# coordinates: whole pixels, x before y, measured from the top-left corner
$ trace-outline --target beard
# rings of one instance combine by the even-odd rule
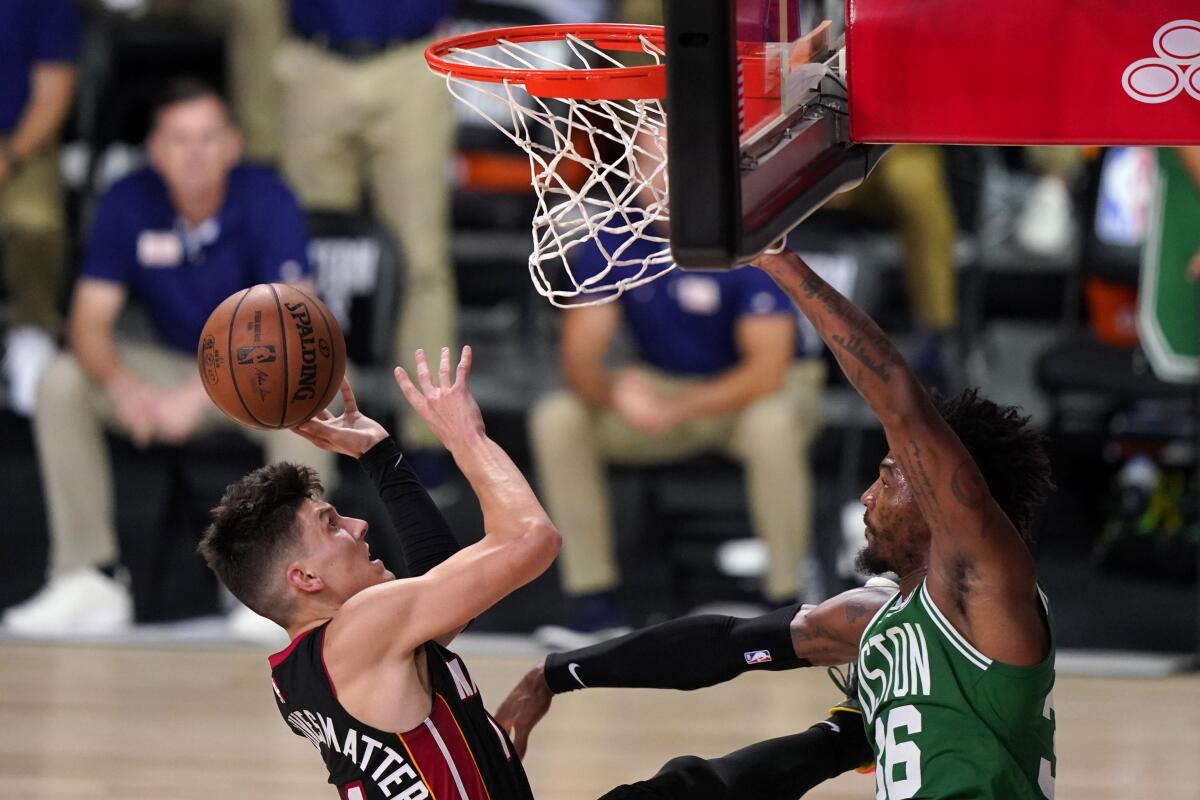
[[[868,545],[859,550],[855,559],[855,568],[859,573],[869,575],[879,575],[895,571],[891,564],[884,558],[877,553]]]

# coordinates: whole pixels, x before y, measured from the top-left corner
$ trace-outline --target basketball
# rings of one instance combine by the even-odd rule
[[[279,283],[256,285],[228,297],[210,315],[201,334],[197,357],[199,371],[208,396],[223,413],[246,426],[263,429],[289,429],[306,421],[328,405],[338,391],[346,368],[346,350],[343,335],[332,313],[320,300],[294,287]]]

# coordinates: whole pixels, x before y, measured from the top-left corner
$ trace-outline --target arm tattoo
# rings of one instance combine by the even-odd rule
[[[971,460],[965,459],[958,465],[951,479],[950,487],[956,499],[964,506],[971,509],[981,509],[988,496],[989,490],[978,469]]]
[[[848,339],[839,334],[830,334],[831,341],[836,344],[843,350],[856,359],[884,383],[890,383],[891,375],[882,359],[874,359],[870,352],[865,346],[861,337],[857,334],[851,334]],[[861,370],[856,372],[861,381]]]
[[[847,622],[854,623],[869,613],[870,609],[865,604],[855,601],[849,601],[845,606],[845,614]]]
[[[882,331],[874,327],[864,313],[814,273],[811,272],[801,280],[801,290],[806,296],[819,302],[834,316],[852,327],[850,339],[845,345],[839,340],[838,344],[853,354],[852,346],[867,354],[863,340],[873,346],[879,354],[877,363],[901,367],[906,364],[893,344]],[[839,335],[830,334],[833,339],[846,338]],[[866,365],[875,371],[871,364]],[[812,320],[819,327],[819,322]]]
[[[912,440],[906,450],[908,463],[904,465],[918,502],[918,506],[922,511],[932,531],[936,533],[945,531],[945,527],[941,509],[936,500],[936,495],[922,456],[922,450],[918,441]]]

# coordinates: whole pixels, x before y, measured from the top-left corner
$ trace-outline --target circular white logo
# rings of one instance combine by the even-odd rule
[[[1156,56],[1139,59],[1128,66],[1122,75],[1122,84],[1125,91],[1133,100],[1148,104],[1168,103],[1185,91],[1192,97],[1200,101],[1200,22],[1193,20],[1177,20],[1164,24],[1154,35],[1153,46]]]

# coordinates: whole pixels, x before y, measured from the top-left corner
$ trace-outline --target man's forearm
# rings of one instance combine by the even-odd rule
[[[85,372],[97,386],[106,388],[115,380],[123,376],[127,371],[112,333],[111,329],[97,330],[85,330],[83,326],[72,322],[69,333],[69,343],[76,359]]]
[[[675,413],[675,417],[681,421],[739,411],[763,395],[776,391],[782,386],[786,371],[786,366],[782,370],[773,365],[748,364],[742,363],[706,381],[688,386],[669,398],[669,402]]]
[[[807,661],[796,656],[792,644],[789,625],[799,609],[799,604],[755,618],[748,619],[711,615],[684,617],[653,626],[589,647],[548,656],[545,663],[545,680],[551,691],[558,693],[584,688],[649,688],[691,690],[719,684],[750,670],[780,671],[809,665]]]
[[[564,362],[564,378],[568,388],[590,406],[597,409],[606,409],[612,406],[612,376],[602,364],[582,366]]]
[[[451,454],[480,502],[486,535],[497,538],[510,538],[523,535],[533,520],[549,522],[549,518],[528,482],[505,451],[482,432],[468,441],[459,442],[450,447]]]
[[[761,257],[757,262],[795,302],[829,347],[848,378],[886,427],[888,421],[909,414],[925,392],[895,346],[874,321],[821,278],[796,254],[786,250],[783,254]]]
[[[32,96],[6,146],[14,156],[22,160],[34,156],[58,135],[70,109],[75,83],[75,67],[65,64],[46,64],[34,66],[32,81]]]
[[[360,457],[359,462],[374,484],[387,511],[397,537],[407,574],[412,577],[421,576],[459,551],[460,545],[442,515],[393,440],[389,437],[374,446]]]

